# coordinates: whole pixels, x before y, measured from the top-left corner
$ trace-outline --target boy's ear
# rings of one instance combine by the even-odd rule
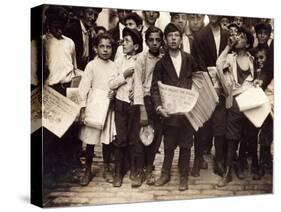
[[[96,54],[97,54],[97,50],[98,52],[97,47],[94,47],[93,49],[95,53]]]
[[[134,44],[134,49],[136,52],[139,48],[139,44]]]
[[[137,25],[137,29],[140,33],[142,31],[143,27],[143,25],[139,25],[138,27]]]

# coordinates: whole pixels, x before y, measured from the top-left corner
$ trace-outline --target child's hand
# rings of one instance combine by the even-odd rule
[[[230,36],[228,40],[228,46],[231,48],[233,48],[236,44],[238,40],[237,39],[235,36]]]
[[[132,103],[134,99],[134,92],[132,88],[129,92],[129,99]]]
[[[261,87],[263,82],[262,80],[256,79],[257,80],[253,80],[255,81],[253,82],[255,87]]]
[[[168,110],[164,109],[162,106],[157,109],[157,113],[161,115],[162,117],[166,118],[170,117],[170,116],[167,111]]]
[[[134,72],[134,69],[132,68],[128,68],[130,69],[125,70],[123,74],[124,78],[130,77]]]
[[[80,125],[84,125],[84,121],[86,117],[85,113],[85,109],[87,108],[83,107],[82,107],[80,111],[80,114],[79,121],[78,121]]]
[[[111,100],[113,100],[115,95],[116,94],[114,90],[110,90],[108,93],[108,98]]]

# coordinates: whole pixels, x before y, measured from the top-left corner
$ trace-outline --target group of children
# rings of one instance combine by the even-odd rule
[[[159,91],[158,82],[180,88],[191,89],[192,85],[192,72],[207,71],[209,66],[216,66],[218,78],[231,74],[232,97],[239,95],[243,90],[243,86],[246,82],[258,86],[267,86],[260,76],[269,75],[264,72],[273,72],[273,66],[266,65],[270,49],[268,43],[271,33],[271,25],[267,23],[258,23],[255,28],[258,44],[253,50],[254,36],[245,26],[239,26],[235,23],[229,24],[227,29],[236,28],[226,31],[218,24],[222,17],[209,16],[210,24],[203,27],[204,15],[177,13],[170,13],[171,19],[163,31],[154,25],[159,16],[159,12],[143,11],[145,26],[144,30],[141,17],[135,12],[117,10],[125,17],[119,16],[125,26],[119,28],[121,37],[118,41],[112,31],[89,33],[90,28],[97,28],[94,23],[100,11],[92,14],[95,18],[90,19],[92,9],[88,8],[87,15],[78,25],[84,26],[82,32],[82,43],[78,44],[63,34],[67,21],[67,14],[63,7],[49,6],[45,13],[46,17],[47,33],[43,36],[44,52],[44,66],[47,73],[45,83],[64,95],[71,82],[72,77],[79,74],[79,68],[83,71],[79,89],[81,100],[80,127],[73,132],[85,145],[86,167],[80,182],[81,186],[87,186],[93,177],[92,166],[94,154],[94,146],[102,143],[102,149],[104,164],[104,179],[115,187],[120,187],[125,174],[129,169],[133,187],[140,187],[145,180],[148,185],[162,186],[170,181],[171,170],[175,149],[179,146],[179,191],[188,190],[189,163],[191,154],[191,147],[195,144],[195,159],[192,170],[192,176],[196,177],[200,175],[200,168],[208,168],[203,157],[203,152],[208,149],[207,139],[204,133],[209,130],[215,133],[210,135],[212,141],[215,137],[215,172],[222,177],[217,186],[225,186],[232,180],[231,169],[234,164],[239,177],[243,179],[242,158],[243,153],[247,162],[247,153],[252,157],[252,169],[255,175],[254,179],[260,179],[261,175],[260,169],[266,162],[264,158],[259,161],[257,155],[258,131],[239,110],[235,99],[226,105],[227,96],[222,90],[218,89],[220,101],[211,120],[196,133],[186,117],[182,115],[170,115],[163,106]],[[108,114],[103,129],[95,128],[84,123],[87,112],[91,111],[90,103],[95,89],[99,89],[107,92],[110,103]],[[162,167],[161,176],[156,180],[153,174],[153,165],[156,154],[163,139],[164,146],[164,159]],[[154,131],[154,137],[151,145],[145,146],[139,136],[141,129],[148,126],[152,127]],[[77,67],[77,49],[79,47],[85,67]],[[203,51],[207,52],[210,47],[210,58],[214,54],[214,60],[208,63],[209,55],[204,55]],[[267,152],[259,155],[270,155],[270,147],[272,140],[267,142]],[[113,173],[110,166],[112,154],[114,158],[114,168]],[[203,39],[205,33],[209,33],[210,42]],[[190,27],[190,34],[186,35],[187,20]],[[237,160],[236,153],[237,149],[241,151]],[[90,48],[82,48],[85,43],[88,47],[91,42]],[[88,21],[88,27],[82,25]],[[224,127],[220,128],[220,123],[224,123]],[[247,142],[245,149],[240,149]],[[247,125],[250,130],[245,133]]]

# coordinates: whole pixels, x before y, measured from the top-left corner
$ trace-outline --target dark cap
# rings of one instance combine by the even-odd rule
[[[60,6],[56,6],[52,5],[47,8],[45,13],[46,17],[46,20],[47,24],[54,23],[58,23],[64,25],[67,23],[68,19],[68,15],[67,10]]]
[[[256,25],[255,28],[255,32],[257,33],[261,30],[265,30],[269,33],[267,34],[271,34],[272,28],[270,24],[266,23],[260,23]]]
[[[168,23],[170,24],[167,24],[164,30],[164,36],[166,37],[168,33],[177,31],[180,32],[181,37],[182,35],[181,31],[179,27],[179,26],[173,23]]]
[[[143,24],[143,20],[142,19],[137,13],[134,12],[129,14],[125,17],[125,21],[130,19],[134,20],[134,21],[136,24],[138,26]]]
[[[229,29],[232,27],[236,27],[238,30],[239,26],[238,25],[234,23],[230,23],[228,26],[228,30]]]
[[[138,53],[142,52],[143,48],[143,41],[141,33],[135,29],[131,29],[127,27],[125,27],[122,32],[122,36],[124,37],[129,35],[131,36],[134,43],[134,44],[138,44],[139,46],[138,50],[135,52]]]

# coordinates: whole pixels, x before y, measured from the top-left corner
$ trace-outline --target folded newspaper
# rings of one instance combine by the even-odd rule
[[[163,107],[167,110],[169,114],[176,115],[183,115],[189,112],[195,105],[197,101],[199,94],[197,91],[177,87],[164,84],[159,81],[158,84],[162,103]]]
[[[238,96],[236,98],[237,103],[239,108],[241,112],[243,112],[248,119],[257,127],[261,127],[261,126],[266,118],[270,112],[271,109],[268,97],[266,95],[263,90],[259,87],[251,87],[244,92]]]

